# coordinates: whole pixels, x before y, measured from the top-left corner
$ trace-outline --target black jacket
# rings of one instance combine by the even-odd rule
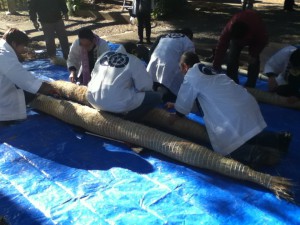
[[[32,21],[36,21],[38,16],[39,21],[43,23],[53,23],[58,21],[62,19],[62,14],[66,14],[68,11],[65,0],[28,0],[28,5],[30,20]]]
[[[150,14],[152,9],[152,0],[134,0],[133,3],[133,9],[132,11],[133,15],[145,14],[148,13]]]

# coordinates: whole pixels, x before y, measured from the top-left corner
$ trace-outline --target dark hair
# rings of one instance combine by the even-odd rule
[[[193,38],[193,31],[189,28],[183,28],[179,30],[178,31],[178,32],[183,34],[186,35],[191,41]]]
[[[125,49],[127,53],[136,55],[138,58],[148,63],[150,59],[149,60],[150,56],[149,53],[149,49],[143,45],[138,45],[132,42],[127,42],[123,44],[123,46]]]
[[[131,42],[127,42],[123,44],[123,46],[125,49],[127,53],[132,54],[136,54],[137,52],[137,45],[135,43]]]
[[[9,44],[11,45],[13,41],[14,42],[17,44],[15,45],[23,45],[27,46],[29,42],[29,38],[25,33],[21,31],[16,28],[9,28],[5,33],[2,38]]]
[[[180,63],[184,63],[188,65],[189,67],[193,67],[194,65],[195,64],[200,62],[199,58],[197,54],[193,52],[184,52],[181,57],[180,62]]]
[[[290,62],[292,65],[292,66],[296,67],[300,67],[300,49],[296,49],[291,55],[290,58]]]
[[[231,27],[231,29],[230,34],[231,38],[236,39],[240,39],[244,37],[248,31],[249,28],[247,24],[243,22],[234,22]]]
[[[87,28],[81,28],[79,31],[78,35],[79,39],[89,39],[87,40],[93,41],[95,37],[95,36],[91,29]]]

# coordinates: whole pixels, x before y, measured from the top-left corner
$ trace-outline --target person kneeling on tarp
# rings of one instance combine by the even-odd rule
[[[300,48],[293,46],[288,46],[280,50],[269,59],[265,65],[264,69],[264,73],[269,77],[268,82],[269,90],[278,94],[282,96],[289,97],[288,100],[292,103],[296,101],[300,101]]]
[[[198,56],[191,52],[186,52],[182,57],[180,62],[181,70],[185,74],[184,81],[180,88],[175,105],[172,103],[166,103],[169,108],[175,106],[176,114],[180,116],[187,115],[191,110],[196,100],[201,106],[204,115],[203,119],[214,151],[242,162],[253,166],[268,165],[272,165],[278,162],[281,155],[288,151],[288,147],[291,140],[291,134],[288,132],[277,133],[264,130],[266,124],[256,101],[252,95],[243,87],[237,84],[225,74],[217,74],[213,69],[198,63],[194,64]]]
[[[19,58],[21,58],[21,54],[25,53],[25,46],[27,46],[29,39],[27,35],[21,31],[15,28],[10,28],[3,36],[0,42],[0,117],[0,124],[7,124],[16,120],[21,120],[27,118],[26,110],[26,106],[34,97],[36,93],[49,94],[54,94],[55,91],[51,84],[38,79],[29,72],[23,68],[22,64],[19,62]]]
[[[151,77],[147,72],[143,62],[135,56],[126,52],[126,51],[122,45],[117,51],[109,51],[100,56],[96,63],[91,75],[91,80],[88,85],[87,98],[90,104],[97,109],[113,113],[126,119],[133,120],[138,120],[157,105],[161,104],[161,99],[160,95],[152,90],[153,82]]]
[[[69,78],[71,82],[75,83],[77,82],[83,85],[87,85],[91,78],[91,73],[98,58],[100,56],[105,52],[109,50],[108,43],[95,34],[88,28],[81,28],[78,33],[78,37],[72,45],[70,49],[70,52],[68,56],[67,63],[68,69],[70,72]]]

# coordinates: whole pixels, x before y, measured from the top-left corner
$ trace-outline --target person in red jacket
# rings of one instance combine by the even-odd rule
[[[221,70],[222,61],[229,47],[229,51],[227,65],[227,75],[237,83],[239,83],[238,74],[239,60],[240,54],[242,50],[245,46],[249,46],[249,53],[250,57],[248,67],[248,79],[245,85],[247,87],[255,87],[257,78],[259,73],[260,63],[259,56],[262,51],[268,42],[268,35],[264,23],[259,15],[254,11],[250,10],[246,10],[241,12],[234,15],[227,24],[223,30],[218,42],[215,53],[213,64],[214,69]]]

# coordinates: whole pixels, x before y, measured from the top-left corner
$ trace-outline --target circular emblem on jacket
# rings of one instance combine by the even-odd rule
[[[165,38],[174,38],[172,39],[181,38],[185,36],[186,35],[179,33],[170,33],[166,35]]]
[[[213,75],[217,74],[215,70],[213,68],[205,66],[206,65],[200,64],[199,63],[198,67],[201,72],[206,75]]]
[[[113,52],[107,52],[100,60],[100,64],[104,66],[108,66],[112,67],[119,68],[125,67],[128,63],[129,62],[129,58],[126,54]]]

